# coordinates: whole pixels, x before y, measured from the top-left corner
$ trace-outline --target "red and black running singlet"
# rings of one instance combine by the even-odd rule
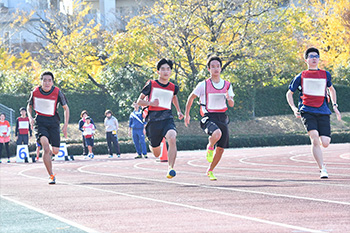
[[[223,88],[219,89],[218,89],[214,87],[211,79],[207,79],[205,82],[205,92],[206,102],[205,107],[209,114],[210,113],[222,113],[226,112],[228,108],[226,102],[226,96],[225,96],[230,87],[230,82],[224,80],[224,84]],[[200,107],[201,111],[201,115],[204,116],[204,114],[201,107]]]
[[[327,80],[327,75],[326,71],[322,70],[307,70],[302,72],[301,77],[302,94],[303,105],[314,107],[321,107],[324,102],[326,96]]]
[[[50,117],[54,116],[56,112],[58,98],[59,92],[59,88],[55,86],[53,90],[50,94],[46,95],[45,95],[41,93],[39,87],[38,88],[37,86],[33,92],[33,107],[36,113],[39,115]]]
[[[159,99],[159,106],[155,107],[156,106],[149,106],[149,111],[157,111],[170,110],[171,108],[172,100],[174,95],[175,89],[175,84],[169,82],[167,86],[165,87],[164,87],[160,85],[154,80],[150,80],[151,84],[151,89],[150,93],[149,100],[152,101],[155,99]]]

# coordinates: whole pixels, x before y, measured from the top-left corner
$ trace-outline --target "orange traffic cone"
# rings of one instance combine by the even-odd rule
[[[161,153],[159,159],[160,157],[159,161],[162,162],[167,162],[168,160],[168,155],[167,146],[165,138],[164,137],[161,143]]]

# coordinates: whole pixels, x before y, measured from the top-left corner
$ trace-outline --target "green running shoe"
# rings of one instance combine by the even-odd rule
[[[213,158],[214,150],[207,149],[207,152],[206,157],[208,162],[211,163],[213,162]]]
[[[211,181],[216,181],[217,179],[213,173],[213,171],[208,171],[208,173],[207,174]]]

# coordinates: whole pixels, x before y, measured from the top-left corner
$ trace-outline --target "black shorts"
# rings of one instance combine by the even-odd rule
[[[88,146],[89,146],[93,147],[94,145],[94,138],[92,137],[90,138],[85,138],[85,145]]]
[[[38,123],[36,122],[34,126],[34,132],[38,143],[41,145],[40,140],[41,137],[43,136],[47,137],[51,146],[56,147],[60,147],[60,125],[47,122],[42,122]]]
[[[18,134],[18,138],[16,144],[19,145],[23,145],[21,144],[28,145],[28,143],[29,139],[28,134]]]
[[[149,140],[152,147],[158,147],[168,131],[173,129],[174,130],[176,131],[176,127],[173,118],[169,118],[171,119],[167,119],[159,121],[151,121],[147,123],[146,128],[146,134]]]
[[[222,135],[216,145],[219,147],[224,148],[229,148],[229,134],[228,125],[229,121],[227,115],[222,113],[215,114],[211,113],[212,114],[207,114],[202,118],[200,122],[200,126],[204,131],[207,134],[211,136],[214,131],[218,129],[220,129],[222,133]]]
[[[330,115],[318,114],[303,112],[301,112],[301,118],[305,128],[307,131],[308,132],[312,130],[316,130],[318,131],[320,136],[326,136],[330,137],[331,136],[330,119]]]

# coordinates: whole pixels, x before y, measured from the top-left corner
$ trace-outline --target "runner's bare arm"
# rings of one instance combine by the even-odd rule
[[[302,117],[300,115],[299,109],[295,106],[293,96],[294,93],[290,90],[288,90],[286,94],[286,97],[287,101],[293,112],[296,117],[298,118]]]
[[[173,97],[172,102],[174,105],[177,111],[178,117],[181,121],[182,120],[184,116],[179,105],[178,97],[176,95],[174,96]]]
[[[339,110],[338,109],[337,100],[336,91],[334,87],[333,86],[333,85],[328,88],[329,89],[329,93],[331,98],[333,109],[336,114],[338,122],[339,121],[341,121],[341,115]]]
[[[62,107],[64,111],[64,124],[62,129],[63,135],[64,133],[65,138],[68,138],[67,129],[69,121],[70,115],[70,113],[68,105],[63,105]]]
[[[28,102],[27,109],[27,113],[31,127],[31,129],[33,129],[34,123],[34,119],[32,115],[32,104],[31,106]]]
[[[193,93],[191,93],[188,98],[186,103],[185,116],[184,122],[186,127],[188,127],[188,126],[190,122],[190,110],[194,100],[197,96]]]
[[[160,100],[156,99],[153,101],[152,102],[145,100],[146,95],[145,95],[142,93],[141,93],[137,101],[137,104],[141,106],[157,106],[159,105],[159,101]]]
[[[229,106],[232,107],[234,106],[234,101],[232,96],[229,96],[228,92],[226,92],[226,98]]]

